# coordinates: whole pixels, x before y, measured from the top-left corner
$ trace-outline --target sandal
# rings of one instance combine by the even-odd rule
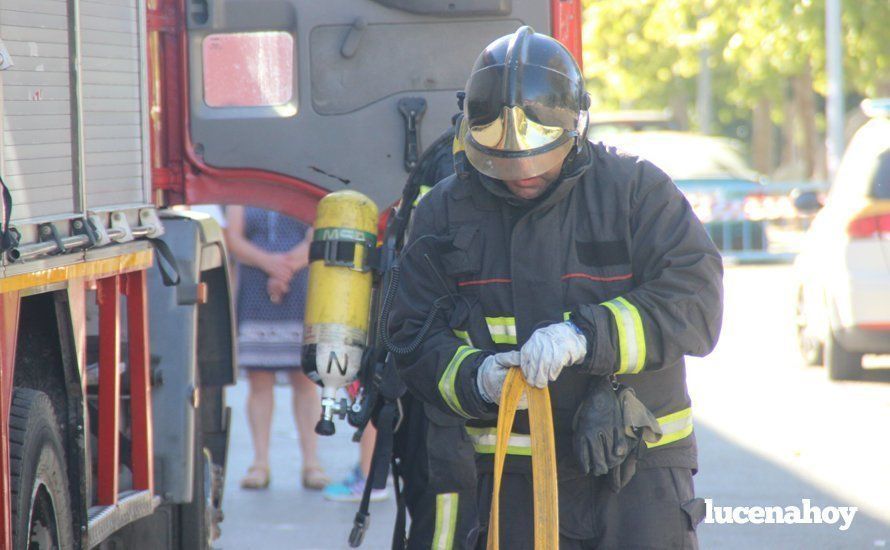
[[[304,467],[302,471],[302,484],[305,489],[320,491],[324,489],[331,481],[320,466],[316,465]]]
[[[253,465],[248,468],[247,473],[240,481],[240,487],[243,489],[253,490],[266,489],[270,483],[270,471],[268,466]]]

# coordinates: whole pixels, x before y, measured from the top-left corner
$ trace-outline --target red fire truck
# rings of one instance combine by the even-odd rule
[[[123,548],[209,548],[220,519],[230,417],[223,389],[235,381],[234,319],[226,251],[219,226],[209,218],[181,209],[186,204],[246,204],[271,208],[311,223],[318,200],[330,191],[356,188],[383,206],[392,204],[424,146],[447,128],[474,58],[486,43],[525,24],[558,37],[580,58],[580,0],[82,0],[0,0],[0,174],[4,179],[0,285],[0,547],[18,549]]]

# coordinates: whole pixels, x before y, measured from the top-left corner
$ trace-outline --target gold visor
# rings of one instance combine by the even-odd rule
[[[565,131],[564,127],[546,126],[529,119],[520,106],[505,107],[505,105],[497,119],[487,124],[478,126],[471,126],[470,133],[473,139],[480,145],[494,150],[515,152],[532,150],[549,145],[559,139]]]

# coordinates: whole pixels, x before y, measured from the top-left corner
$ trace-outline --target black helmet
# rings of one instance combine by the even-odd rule
[[[523,26],[514,33],[500,38],[488,45],[478,57],[466,86],[464,101],[464,111],[467,130],[463,137],[468,159],[477,170],[495,179],[512,180],[534,177],[563,162],[572,151],[579,149],[587,133],[589,100],[579,66],[569,51],[552,37],[535,33],[531,27]]]

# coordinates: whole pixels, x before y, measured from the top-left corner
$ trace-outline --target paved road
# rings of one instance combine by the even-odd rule
[[[855,506],[860,509],[847,532],[834,525],[734,525],[704,524],[699,529],[702,548],[881,548],[890,546],[890,466],[887,422],[890,417],[890,370],[872,370],[864,382],[828,383],[822,369],[802,367],[795,350],[793,336],[793,283],[788,266],[729,268],[726,278],[726,312],[723,336],[717,350],[707,358],[690,360],[689,385],[693,400],[701,470],[695,479],[698,495],[712,500],[715,506],[800,506],[803,498],[818,506]],[[238,490],[236,482],[250,461],[250,447],[243,415],[244,389],[243,383],[228,393],[235,416],[222,538],[215,545],[224,550],[321,549],[347,548],[346,539],[356,505],[327,503],[317,494],[301,490],[298,483],[299,461],[294,431],[288,417],[288,394],[283,388],[278,391],[273,436],[273,485],[263,494]],[[345,427],[333,439],[325,440],[322,447],[335,477],[344,474],[355,460],[356,450]],[[376,550],[388,548],[394,508],[392,501],[374,505],[372,523],[364,548]]]

